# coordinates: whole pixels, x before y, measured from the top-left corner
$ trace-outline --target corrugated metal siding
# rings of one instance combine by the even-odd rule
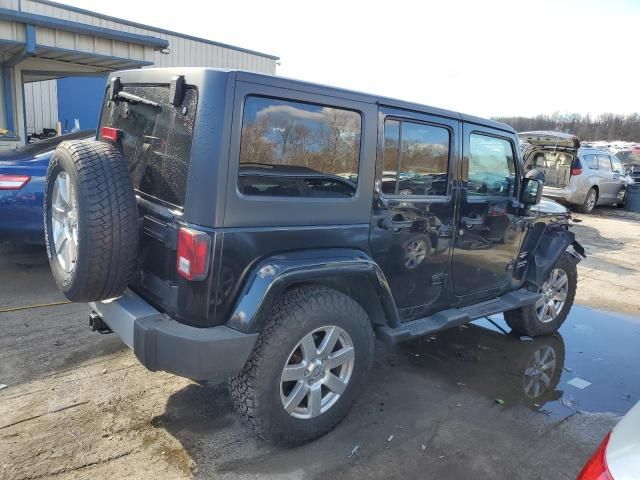
[[[28,83],[24,84],[24,96],[27,126],[28,133],[38,133],[42,132],[43,128],[55,128],[58,119],[57,80],[49,80],[45,81]]]
[[[137,34],[154,36],[168,40],[171,54],[164,54],[145,47],[144,60],[155,62],[155,66],[163,67],[180,66],[202,66],[243,69],[262,73],[275,74],[276,68],[276,60],[259,55],[194,40],[150,29],[146,29],[94,16],[65,9],[64,6],[54,6],[37,2],[33,0],[22,0],[21,6],[23,11],[72,21]],[[127,57],[140,58],[140,52],[126,51],[127,45],[117,42],[111,42],[112,55]],[[76,48],[70,44],[70,39],[64,39],[66,48]],[[95,45],[95,50],[102,50],[99,45]],[[9,3],[13,0],[0,0]]]
[[[0,0],[0,7],[15,10],[19,10],[20,0]]]
[[[25,30],[23,26],[14,22],[11,22],[2,20],[0,23],[0,38],[14,42],[25,42]]]

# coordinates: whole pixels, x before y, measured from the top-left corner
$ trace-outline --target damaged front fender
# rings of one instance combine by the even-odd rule
[[[553,224],[546,225],[537,233],[538,237],[535,242],[536,246],[529,258],[529,262],[525,282],[528,285],[536,288],[540,288],[561,256],[567,251],[577,263],[586,256],[584,248],[576,241],[574,233],[569,231],[564,225]]]

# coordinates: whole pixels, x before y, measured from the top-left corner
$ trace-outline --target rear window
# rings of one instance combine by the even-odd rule
[[[130,163],[130,171],[134,189],[144,196],[178,207],[184,206],[192,136],[198,96],[197,91],[191,88],[186,89],[182,103],[177,108],[169,102],[169,85],[160,85],[156,86],[124,86],[122,91],[159,104],[155,106],[119,99],[115,101],[107,100],[102,113],[101,126],[113,127],[121,131],[122,154]]]

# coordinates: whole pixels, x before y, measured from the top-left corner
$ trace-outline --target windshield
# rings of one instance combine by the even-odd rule
[[[186,90],[182,103],[176,107],[169,102],[169,85],[141,86],[125,86],[122,91],[124,96],[113,101],[107,99],[102,113],[101,126],[114,127],[120,131],[120,139],[123,156],[130,162],[130,171],[134,189],[141,195],[178,207],[184,206],[192,136],[198,95],[196,90],[191,88]],[[135,101],[136,97],[143,101]]]

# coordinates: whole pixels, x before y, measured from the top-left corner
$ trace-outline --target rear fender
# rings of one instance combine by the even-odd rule
[[[581,257],[586,257],[584,249],[575,239],[575,234],[569,231],[565,226],[552,224],[546,226],[540,237],[536,247],[530,258],[526,279],[526,284],[539,289],[559,259],[567,251],[574,259],[576,263],[580,261]],[[569,245],[573,247],[568,250]]]
[[[246,333],[252,333],[260,331],[266,322],[268,313],[276,301],[291,286],[304,283],[315,283],[335,285],[353,282],[356,287],[363,281],[368,282],[375,293],[374,297],[368,299],[369,303],[378,302],[387,324],[392,327],[400,324],[398,313],[386,279],[379,266],[363,251],[352,249],[330,249],[318,250],[314,249],[281,254],[267,258],[259,263],[248,276],[242,291],[239,296],[227,326]],[[369,312],[370,304],[362,307]]]

